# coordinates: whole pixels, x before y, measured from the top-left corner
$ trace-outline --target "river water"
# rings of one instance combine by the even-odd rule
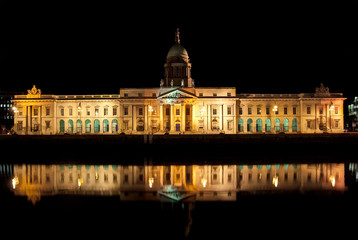
[[[354,162],[333,161],[327,162],[312,162],[305,164],[286,163],[271,161],[261,165],[252,165],[243,163],[235,164],[231,161],[227,164],[158,165],[144,159],[143,164],[135,165],[107,164],[90,164],[30,164],[24,163],[12,164],[0,163],[2,232],[11,231],[17,237],[52,238],[129,238],[147,237],[153,239],[178,239],[183,238],[194,239],[231,237],[236,238],[259,237],[272,238],[350,236],[354,230],[354,222],[358,212],[357,200],[358,164]],[[168,186],[182,198],[173,198],[173,194],[164,191]]]

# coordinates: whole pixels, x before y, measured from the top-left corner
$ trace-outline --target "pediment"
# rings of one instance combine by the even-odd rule
[[[187,98],[196,98],[194,99],[198,98],[193,94],[182,89],[174,89],[167,92],[163,93],[158,96],[159,99],[170,99]]]

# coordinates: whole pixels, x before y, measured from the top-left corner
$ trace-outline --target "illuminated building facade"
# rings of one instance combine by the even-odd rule
[[[184,133],[191,134],[207,134],[224,133],[228,134],[251,133],[308,133],[343,132],[343,103],[344,99],[342,93],[330,93],[328,88],[322,85],[313,93],[287,94],[236,94],[236,87],[197,87],[191,76],[191,63],[186,49],[180,44],[178,29],[175,35],[175,43],[169,50],[164,67],[164,77],[160,82],[160,86],[155,88],[121,88],[118,94],[94,95],[50,95],[44,94],[34,86],[26,95],[16,95],[13,101],[16,108],[14,127],[17,134],[107,134],[163,134],[167,133],[174,134]]]

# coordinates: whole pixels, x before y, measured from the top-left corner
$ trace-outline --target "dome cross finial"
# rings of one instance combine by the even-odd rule
[[[177,28],[175,35],[175,42],[178,44],[180,44],[180,38],[179,33],[180,35],[179,28]]]

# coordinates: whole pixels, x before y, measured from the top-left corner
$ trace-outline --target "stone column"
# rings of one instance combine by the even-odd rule
[[[144,114],[143,112],[144,116],[144,131],[149,131],[148,116],[149,115],[148,112],[148,107],[146,104],[144,107]]]
[[[163,106],[161,103],[160,108],[160,124],[159,122],[160,126],[160,130],[164,130],[164,126],[163,113]]]
[[[185,113],[186,115],[185,109],[185,105],[183,102],[181,105],[181,121],[180,130],[181,132],[185,131]]]
[[[31,104],[29,107],[29,109],[30,113],[29,118],[30,131],[32,134],[32,108],[33,108]]]
[[[223,105],[224,104],[220,105],[220,111],[219,109],[220,119],[220,126],[219,126],[221,130],[224,130],[224,124],[223,120],[224,122],[223,115]]]
[[[174,109],[174,105],[173,102],[170,106],[170,124],[171,122],[170,127],[170,131],[175,131],[174,124],[175,118]]]
[[[213,130],[211,128],[211,105],[207,105],[207,130],[211,130],[209,131]]]
[[[192,119],[191,124],[191,131],[192,131],[196,130],[196,126],[195,111],[195,104],[191,104],[191,112],[192,116],[191,114]]]
[[[136,128],[137,130],[136,111],[136,106],[134,105],[132,105],[132,131],[136,132],[137,131]]]

